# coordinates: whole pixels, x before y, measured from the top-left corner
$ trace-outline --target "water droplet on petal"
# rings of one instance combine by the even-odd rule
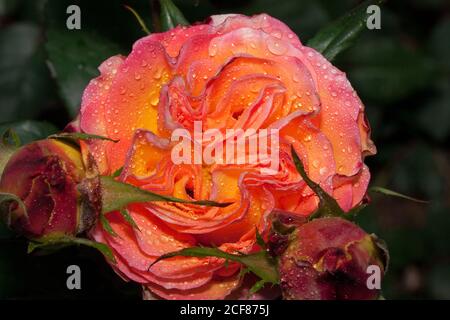
[[[209,47],[209,53],[210,57],[214,57],[217,53],[217,45],[215,44],[211,44]]]
[[[269,38],[267,41],[267,45],[268,49],[272,54],[277,55],[282,55],[287,52],[287,48],[280,40],[272,38]]]

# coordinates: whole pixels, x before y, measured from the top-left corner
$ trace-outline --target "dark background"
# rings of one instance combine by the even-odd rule
[[[372,129],[372,136],[378,148],[378,154],[366,160],[373,174],[372,185],[385,187],[431,202],[427,205],[376,195],[372,196],[373,204],[358,217],[361,226],[387,240],[391,255],[390,269],[383,284],[384,296],[388,299],[450,299],[450,187],[449,136],[450,126],[450,0],[390,0],[382,8],[382,30],[365,30],[354,47],[339,55],[334,64],[344,70],[365,104]],[[128,54],[133,42],[144,35],[133,16],[122,5],[127,4],[136,9],[151,27],[150,1],[124,0],[102,1],[28,0],[0,0],[0,133],[12,126],[24,142],[43,137],[64,127],[77,112],[82,92],[88,81],[97,75],[97,66],[108,57],[117,53]],[[30,256],[26,254],[26,243],[0,226],[0,298],[103,298],[116,297],[140,299],[140,291],[137,285],[126,283],[116,276],[98,253],[86,248],[69,248],[51,256]],[[175,1],[190,22],[202,20],[212,14],[235,12],[249,14],[265,12],[286,22],[305,43],[322,27],[357,4],[356,0],[243,0],[229,1],[186,0]],[[82,272],[82,291],[66,290],[66,267],[71,264],[80,265]],[[66,30],[66,9],[69,4],[78,4],[81,8],[81,31]]]

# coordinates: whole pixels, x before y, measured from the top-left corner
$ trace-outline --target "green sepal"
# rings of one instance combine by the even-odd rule
[[[22,210],[24,215],[28,220],[28,215],[26,207],[22,200],[17,196],[14,194],[10,193],[0,192],[0,217],[5,219],[5,221],[8,227],[11,225],[11,221],[13,218],[11,214],[10,207],[13,202],[17,203],[20,207]]]
[[[111,138],[99,135],[83,133],[79,132],[63,132],[61,133],[53,134],[47,137],[50,139],[54,139],[65,140],[74,143],[78,144],[79,140],[102,140],[116,143],[120,140],[111,139]]]
[[[317,210],[311,215],[309,219],[312,220],[317,218],[330,217],[340,217],[346,219],[350,219],[353,215],[348,215],[344,212],[335,199],[322,189],[320,185],[310,179],[306,173],[302,162],[299,158],[293,147],[291,147],[291,152],[293,160],[297,170],[305,182],[312,190],[316,194],[319,199],[319,205]]]
[[[203,257],[216,257],[240,263],[246,268],[245,272],[251,272],[260,278],[265,283],[279,284],[279,274],[277,268],[276,260],[272,257],[264,250],[250,254],[231,254],[223,251],[217,248],[207,247],[190,247],[174,252],[169,253],[161,256],[150,265],[149,269],[155,264],[160,261],[166,259],[178,256]]]
[[[100,221],[104,230],[109,234],[114,237],[116,237],[118,236],[116,232],[115,232],[110,224],[108,219],[106,218],[104,213],[101,213],[100,216]]]
[[[111,249],[108,245],[102,243],[96,242],[83,238],[78,238],[66,235],[49,235],[39,238],[40,239],[35,239],[29,242],[27,252],[31,253],[38,249],[41,254],[47,254],[52,253],[63,248],[75,245],[83,245],[91,247],[96,249],[102,253],[110,262],[115,264],[116,262],[115,258]]]
[[[117,181],[113,177],[107,176],[101,176],[100,179],[102,194],[102,212],[106,213],[123,209],[129,204],[133,203],[152,202],[156,201],[171,202],[217,207],[226,207],[232,203],[219,203],[214,201],[206,200],[190,201],[168,196],[161,195],[141,189],[133,185]]]

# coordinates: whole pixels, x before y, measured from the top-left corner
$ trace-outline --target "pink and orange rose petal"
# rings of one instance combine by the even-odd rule
[[[318,199],[297,173],[290,157],[290,145],[294,146],[304,163],[309,176],[334,197],[345,211],[359,204],[365,195],[370,175],[363,158],[376,152],[364,114],[363,105],[344,74],[313,49],[305,46],[285,24],[267,15],[263,14],[251,17],[236,15],[213,16],[205,23],[147,36],[137,41],[129,55],[111,57],[100,66],[101,75],[90,82],[84,93],[78,126],[84,132],[121,140],[116,144],[106,141],[83,143],[83,151],[92,153],[102,174],[110,174],[124,166],[120,179],[144,189],[186,199],[206,199],[234,203],[227,208],[205,207],[168,203],[146,203],[129,206],[128,210],[140,228],[135,230],[116,212],[106,214],[110,224],[119,237],[113,237],[98,224],[90,234],[95,240],[107,243],[113,250],[118,262],[113,268],[124,278],[140,283],[156,296],[169,299],[223,299],[239,288],[241,282],[238,276],[239,266],[214,258],[178,257],[160,262],[149,269],[150,264],[162,254],[197,245],[216,246],[228,252],[252,252],[259,249],[255,242],[255,225],[265,237],[271,228],[268,217],[273,209],[286,210],[305,217],[317,209]],[[255,165],[195,164],[173,164],[170,155],[174,144],[170,140],[171,133],[178,127],[193,131],[194,121],[202,121],[204,129],[280,129],[280,171],[273,175],[262,175]]]

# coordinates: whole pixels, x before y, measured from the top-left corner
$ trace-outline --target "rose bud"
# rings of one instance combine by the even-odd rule
[[[269,236],[267,245],[269,253],[274,257],[280,256],[286,249],[289,243],[289,236],[294,229],[298,227],[307,222],[307,217],[296,215],[291,212],[281,210],[277,209],[274,209],[271,214],[272,222],[272,227]]]
[[[379,295],[380,288],[372,283],[370,277],[379,277],[376,282],[380,283],[387,266],[387,251],[375,237],[368,234],[358,226],[344,219],[335,217],[317,219],[300,226],[292,233],[290,243],[285,252],[281,255],[279,268],[283,298],[289,300],[307,299],[312,300],[347,300],[376,299]],[[380,270],[377,275],[373,270]]]
[[[7,163],[2,174],[0,182],[0,193],[16,195],[24,204],[13,201],[1,206],[6,212],[1,213],[12,229],[30,238],[36,239],[48,235],[75,235],[86,230],[95,222],[97,214],[101,208],[100,202],[97,198],[99,187],[97,175],[90,173],[96,171],[92,162],[86,169],[81,154],[75,146],[58,140],[49,139],[35,142],[24,146],[14,153]]]

